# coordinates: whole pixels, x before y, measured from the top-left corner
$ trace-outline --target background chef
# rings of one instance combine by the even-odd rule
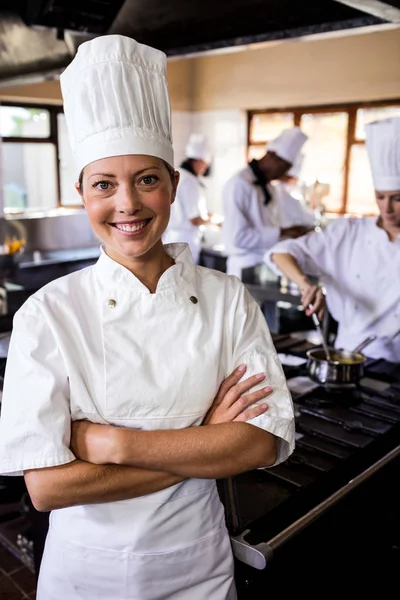
[[[351,350],[370,335],[378,335],[377,339],[362,351],[368,356],[400,363],[400,334],[396,335],[400,328],[400,117],[377,121],[366,126],[366,147],[373,179],[379,216],[373,217],[339,219],[328,225],[324,231],[314,232],[295,240],[287,240],[279,243],[268,252],[265,258],[270,266],[296,283],[302,292],[302,303],[308,313],[316,311],[321,314],[325,300],[320,288],[310,283],[309,276],[317,276],[326,289],[326,301],[330,312],[339,324],[335,347]],[[310,302],[314,305],[314,311],[307,308]]]
[[[209,224],[211,216],[208,212],[204,186],[202,178],[210,166],[211,154],[207,137],[199,133],[192,133],[188,141],[185,150],[186,157],[179,167],[180,179],[175,200],[171,208],[170,220],[163,237],[164,243],[184,242],[188,244],[194,261],[198,264],[201,248],[201,235],[199,229],[201,225]]]
[[[270,182],[279,179],[291,168],[307,137],[297,126],[286,130],[268,144],[266,154],[259,160],[253,160],[226,183],[223,190],[223,209],[224,219],[222,227],[223,240],[227,257],[227,273],[235,275],[240,278],[242,269],[261,263],[266,251],[280,239],[286,237],[296,237],[305,233],[310,227],[298,224],[287,228],[282,226],[281,219],[280,202]]]

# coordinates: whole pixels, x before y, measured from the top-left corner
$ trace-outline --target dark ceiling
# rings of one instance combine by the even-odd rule
[[[134,38],[140,42],[157,47],[170,56],[186,55],[229,47],[365,27],[381,28],[392,22],[400,24],[400,0],[381,2],[370,0],[319,0],[313,3],[296,0],[170,0],[67,0],[0,0],[0,85],[15,79],[33,77],[50,78],[60,72],[70,61],[80,43],[95,36],[110,33],[120,33]]]

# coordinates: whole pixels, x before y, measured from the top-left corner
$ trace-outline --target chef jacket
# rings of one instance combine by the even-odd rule
[[[187,244],[173,244],[165,248],[177,263],[163,274],[153,295],[131,272],[108,257],[104,250],[96,264],[49,283],[28,299],[15,315],[6,368],[0,427],[0,473],[20,474],[25,470],[62,465],[76,459],[69,447],[71,420],[83,420],[145,430],[185,428],[201,424],[224,378],[243,362],[248,367],[244,377],[263,371],[267,378],[259,386],[272,385],[268,412],[248,422],[278,436],[277,464],[288,457],[294,449],[294,422],[292,401],[264,317],[245,287],[234,277],[193,264]],[[62,600],[191,599],[229,600],[235,597],[232,554],[223,509],[214,480],[191,478],[169,488],[138,498],[52,510],[38,586],[38,600],[53,600],[61,595]]]
[[[261,187],[255,184],[255,177],[250,167],[246,167],[231,178],[226,184],[223,191],[223,206],[224,220],[222,226],[223,240],[227,257],[227,273],[235,275],[240,278],[242,269],[252,267],[262,262],[266,251],[277,243],[280,237],[280,229],[296,225],[309,225],[309,219],[297,199],[290,195],[280,183],[266,184],[272,200],[266,205],[264,201],[265,197]]]
[[[295,226],[302,226],[312,228],[315,224],[316,218],[313,210],[302,204],[299,198],[292,194],[287,184],[281,181],[277,181],[273,183],[273,187],[278,204],[279,210],[279,222],[281,228],[287,228]]]
[[[190,220],[200,216],[206,220],[208,216],[205,194],[203,186],[200,179],[185,168],[178,169],[180,176],[180,180],[178,186],[175,200],[171,207],[171,211],[169,223],[163,238],[164,243],[184,242],[188,244],[190,248],[194,262],[198,264],[201,247],[201,237],[199,227],[192,224]]]
[[[339,219],[328,225],[324,231],[310,233],[295,240],[288,240],[280,242],[266,253],[265,260],[277,274],[281,274],[271,259],[272,253],[289,253],[294,257],[303,271],[308,275],[318,277],[326,290],[327,306],[334,319],[338,321],[338,333],[335,342],[335,347],[351,350],[373,333],[379,338],[366,347],[363,353],[371,358],[383,358],[389,361],[400,362],[400,335],[393,337],[400,328],[400,237],[394,242],[390,241],[385,231],[377,225],[377,217]]]

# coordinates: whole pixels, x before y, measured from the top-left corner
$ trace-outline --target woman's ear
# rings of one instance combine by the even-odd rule
[[[85,204],[83,194],[83,192],[81,184],[78,182],[75,183],[75,188],[81,198],[82,201],[85,206]]]

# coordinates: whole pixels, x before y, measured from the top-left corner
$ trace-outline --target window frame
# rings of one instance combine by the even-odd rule
[[[82,203],[63,205],[61,201],[61,186],[60,163],[58,136],[57,116],[64,113],[63,106],[54,104],[18,101],[11,101],[0,99],[0,107],[19,107],[29,109],[40,109],[48,111],[50,123],[50,131],[49,136],[36,138],[32,137],[0,136],[2,143],[7,144],[14,143],[25,144],[23,143],[36,144],[47,144],[51,143],[55,149],[55,159],[57,199],[57,203],[53,210],[61,208],[65,210],[85,209]],[[17,214],[24,214],[35,208],[22,211]]]
[[[250,137],[252,118],[261,114],[284,113],[293,113],[293,126],[300,126],[301,118],[303,114],[313,114],[335,112],[346,112],[348,115],[348,121],[345,156],[343,182],[343,196],[340,210],[326,210],[331,214],[344,215],[348,214],[347,210],[349,187],[349,182],[350,160],[351,150],[353,145],[364,145],[365,141],[356,138],[356,125],[357,111],[360,109],[386,107],[400,105],[400,98],[392,99],[363,102],[343,103],[320,105],[292,106],[286,106],[277,108],[259,109],[247,110],[247,156],[249,156],[250,146],[264,146],[268,140],[264,142],[253,142]]]

